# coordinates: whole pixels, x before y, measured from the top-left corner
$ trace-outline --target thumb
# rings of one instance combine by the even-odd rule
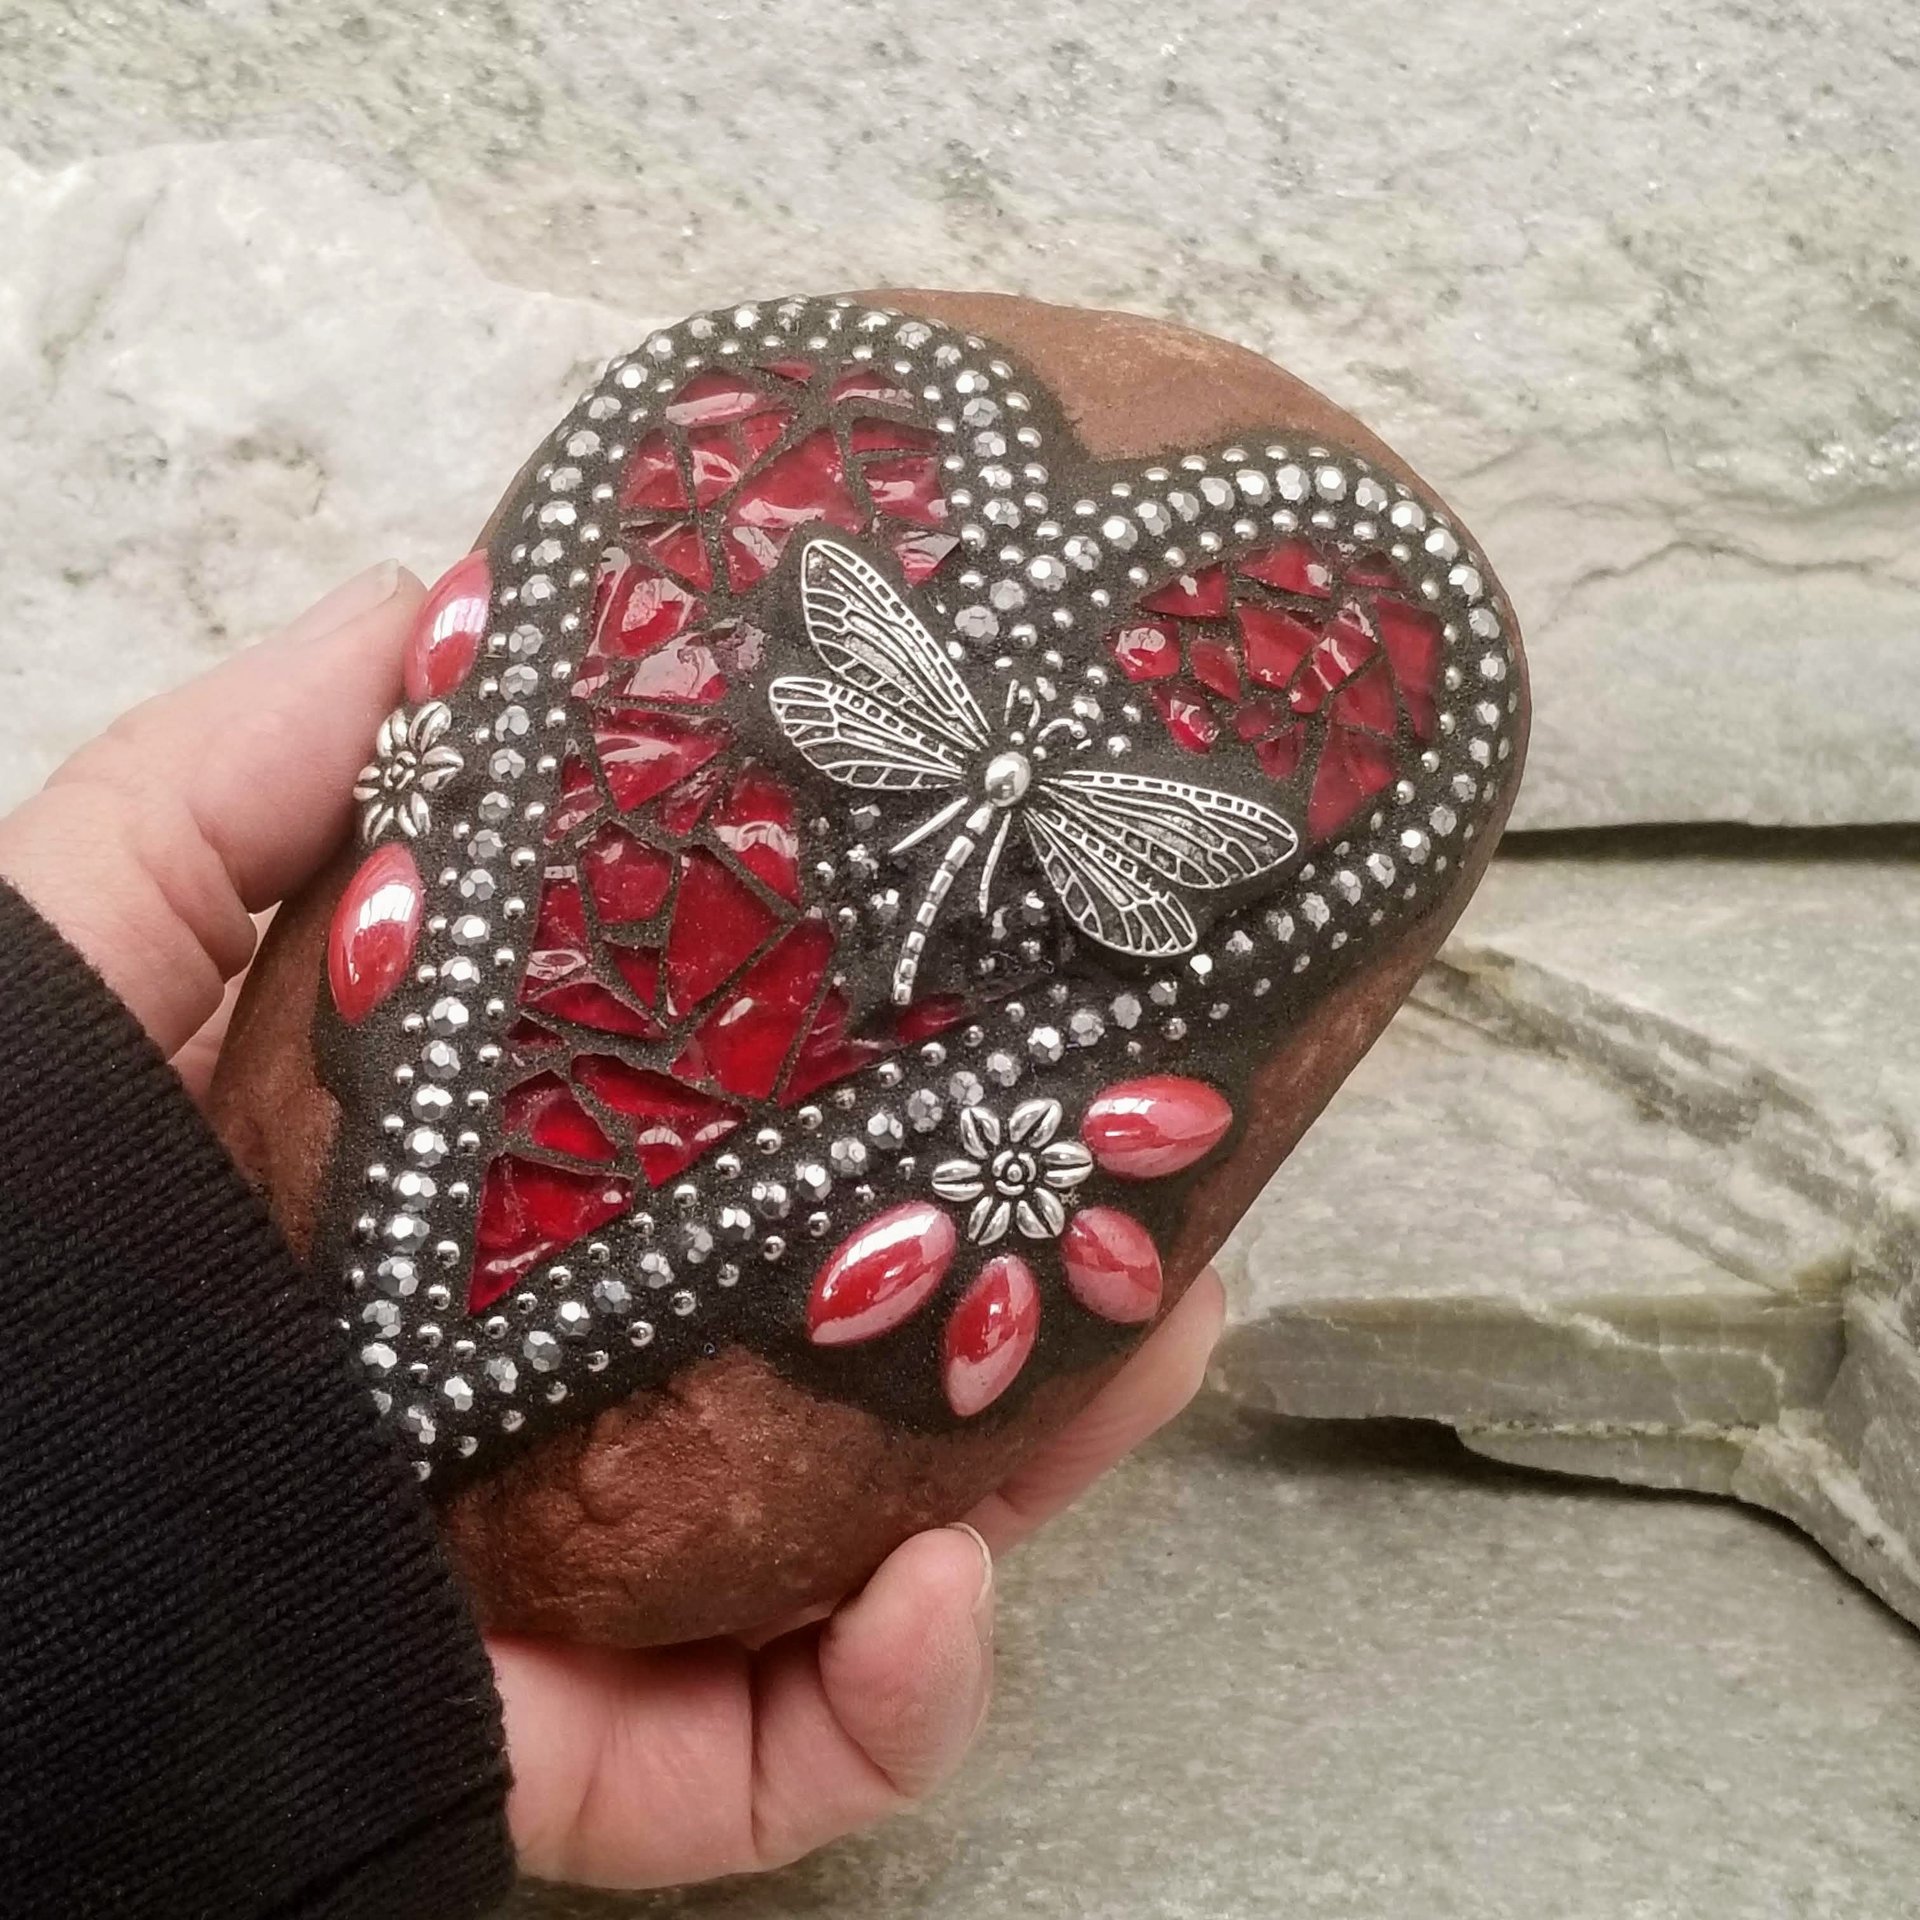
[[[346,832],[353,776],[369,754],[379,720],[400,698],[402,646],[424,590],[412,573],[389,561],[338,588],[278,637],[249,649],[197,680],[134,708],[56,771],[44,788],[0,823],[0,873],[80,950],[170,1057],[216,1011],[226,980],[248,964],[256,937],[250,911],[273,904],[320,867]]]

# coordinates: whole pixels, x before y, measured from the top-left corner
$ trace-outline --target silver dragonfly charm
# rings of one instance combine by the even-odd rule
[[[1164,958],[1191,950],[1200,930],[1181,893],[1220,889],[1258,878],[1297,852],[1299,835],[1282,815],[1251,799],[1177,780],[1052,761],[1046,735],[1061,727],[1085,747],[1086,727],[1063,719],[1035,726],[1044,707],[1040,695],[1020,681],[1009,687],[1007,717],[1024,698],[1029,725],[994,731],[954,662],[886,579],[858,553],[830,539],[814,539],[800,560],[805,633],[831,676],[782,675],[768,689],[773,715],[788,739],[814,767],[845,786],[879,792],[959,791],[890,849],[901,855],[956,821],[960,822],[916,909],[892,973],[892,1000],[908,1003],[928,935],[954,882],[990,834],[977,894],[983,915],[1010,831],[1018,820],[1042,870],[1074,925],[1104,946],[1129,955]]]

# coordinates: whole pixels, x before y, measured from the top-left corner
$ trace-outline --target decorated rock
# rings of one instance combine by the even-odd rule
[[[660,332],[611,365],[521,474],[477,548],[433,590],[404,660],[405,704],[384,724],[358,788],[359,836],[327,884],[282,914],[253,972],[215,1094],[221,1126],[298,1246],[331,1277],[368,1387],[441,1502],[448,1542],[488,1623],[634,1645],[752,1627],[843,1592],[911,1530],[959,1515],[1090,1397],[1169,1307],[1395,1008],[1483,868],[1511,800],[1528,718],[1513,616],[1463,527],[1382,444],[1292,378],[1248,353],[1163,324],[990,297],[919,293],[746,305]]]

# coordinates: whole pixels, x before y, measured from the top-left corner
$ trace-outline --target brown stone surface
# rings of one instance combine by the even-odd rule
[[[800,1388],[745,1351],[730,1349],[685,1372],[668,1391],[645,1393],[536,1444],[496,1475],[455,1495],[445,1511],[446,1538],[487,1625],[640,1645],[753,1628],[836,1596],[858,1582],[907,1533],[960,1515],[1091,1397],[1111,1369],[1045,1382],[1015,1419],[982,1430],[917,1434]],[[1089,454],[1126,459],[1268,432],[1324,436],[1423,486],[1405,462],[1320,394],[1248,351],[1160,321],[1042,305],[1002,295],[913,292],[886,294],[888,304],[985,333],[1023,358],[1053,389]],[[213,1094],[213,1113],[239,1163],[262,1186],[296,1247],[308,1241],[337,1113],[316,1077],[310,1038],[329,910],[351,868],[345,859],[279,917],[254,969]],[[1520,767],[1517,750],[1503,802],[1441,903],[1327,997],[1253,1076],[1240,1149],[1200,1186],[1167,1266],[1169,1308],[1394,1012],[1457,915],[1492,853]]]

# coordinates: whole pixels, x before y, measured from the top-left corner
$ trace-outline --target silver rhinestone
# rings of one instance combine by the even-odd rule
[[[905,1131],[899,1116],[889,1109],[882,1108],[873,1113],[867,1121],[866,1132],[873,1143],[885,1149],[898,1147],[904,1140]]]
[[[496,1355],[488,1358],[482,1365],[481,1372],[488,1385],[501,1394],[506,1395],[513,1393],[518,1385],[518,1367],[512,1359],[503,1355]]]
[[[715,1221],[716,1232],[723,1241],[741,1242],[751,1238],[754,1229],[752,1218],[745,1208],[737,1205],[729,1205],[720,1209]]]
[[[1412,864],[1423,864],[1429,856],[1431,844],[1427,834],[1416,828],[1410,828],[1400,833],[1399,842],[1405,858]]]
[[[943,1115],[944,1108],[939,1096],[929,1089],[921,1088],[908,1095],[905,1105],[907,1120],[916,1132],[927,1132],[938,1126]]]
[[[794,1186],[803,1199],[809,1201],[819,1201],[825,1199],[831,1191],[831,1179],[825,1167],[817,1162],[803,1162],[796,1166],[794,1173]]]
[[[374,1268],[374,1283],[391,1299],[409,1298],[417,1291],[419,1283],[418,1270],[413,1260],[400,1255],[381,1258]]]
[[[963,1106],[972,1106],[984,1099],[985,1089],[980,1078],[972,1071],[962,1070],[952,1075],[948,1083],[949,1092],[956,1102]]]
[[[1367,870],[1376,883],[1383,886],[1390,886],[1394,879],[1396,871],[1393,861],[1382,852],[1376,851],[1369,855],[1366,862]]]
[[[843,1137],[832,1142],[828,1150],[828,1157],[834,1172],[844,1176],[858,1175],[867,1168],[869,1157],[864,1143],[855,1138]]]
[[[610,1314],[623,1314],[631,1308],[634,1297],[625,1282],[617,1277],[609,1275],[596,1280],[592,1288],[592,1299],[597,1309]]]
[[[1003,1051],[996,1051],[988,1056],[984,1063],[986,1078],[1000,1087],[1010,1087],[1018,1081],[1021,1071],[1020,1062],[1013,1054]]]
[[[675,1314],[683,1318],[693,1313],[697,1305],[696,1296],[690,1291],[683,1289],[674,1293],[670,1298],[670,1304]]]
[[[437,1429],[429,1409],[418,1403],[412,1403],[405,1408],[400,1417],[400,1426],[406,1435],[422,1446],[432,1446],[437,1434]]]
[[[408,1133],[403,1144],[407,1155],[420,1165],[430,1167],[438,1165],[446,1158],[447,1145],[444,1135],[432,1128],[423,1126],[415,1128]]]
[[[561,1333],[570,1338],[583,1337],[591,1327],[591,1312],[585,1304],[576,1300],[567,1300],[560,1303],[555,1313],[555,1321]]]
[[[1137,1026],[1144,1010],[1138,996],[1131,993],[1122,993],[1115,998],[1112,1004],[1112,1013],[1117,1024],[1124,1030],[1131,1030]]]
[[[398,1363],[398,1357],[393,1347],[383,1342],[373,1342],[362,1348],[359,1358],[363,1368],[377,1378],[385,1378],[394,1371]]]
[[[1055,1064],[1062,1056],[1065,1047],[1059,1031],[1051,1026],[1038,1026],[1031,1030],[1027,1037],[1027,1048],[1030,1055],[1038,1064]]]
[[[401,1213],[388,1217],[380,1232],[387,1243],[401,1253],[419,1252],[430,1238],[430,1230],[424,1220],[415,1214]]]
[[[470,1410],[474,1402],[473,1388],[467,1380],[457,1375],[450,1375],[443,1382],[440,1390],[443,1397],[455,1411],[463,1413]]]
[[[651,1344],[655,1335],[655,1329],[649,1321],[639,1320],[630,1324],[628,1331],[629,1342],[636,1348],[643,1348]]]
[[[755,1182],[751,1190],[751,1197],[754,1208],[766,1220],[784,1220],[791,1211],[791,1194],[785,1185],[777,1181]]]
[[[1069,1037],[1074,1045],[1081,1047],[1089,1047],[1097,1044],[1104,1034],[1105,1026],[1100,1016],[1090,1009],[1077,1009],[1070,1017],[1067,1024]]]
[[[658,1289],[671,1284],[674,1276],[671,1264],[665,1255],[657,1250],[649,1250],[641,1255],[636,1265],[636,1272],[650,1289]]]
[[[536,1372],[549,1373],[556,1371],[561,1363],[561,1350],[559,1341],[551,1332],[533,1331],[526,1336],[522,1349],[523,1356]]]

